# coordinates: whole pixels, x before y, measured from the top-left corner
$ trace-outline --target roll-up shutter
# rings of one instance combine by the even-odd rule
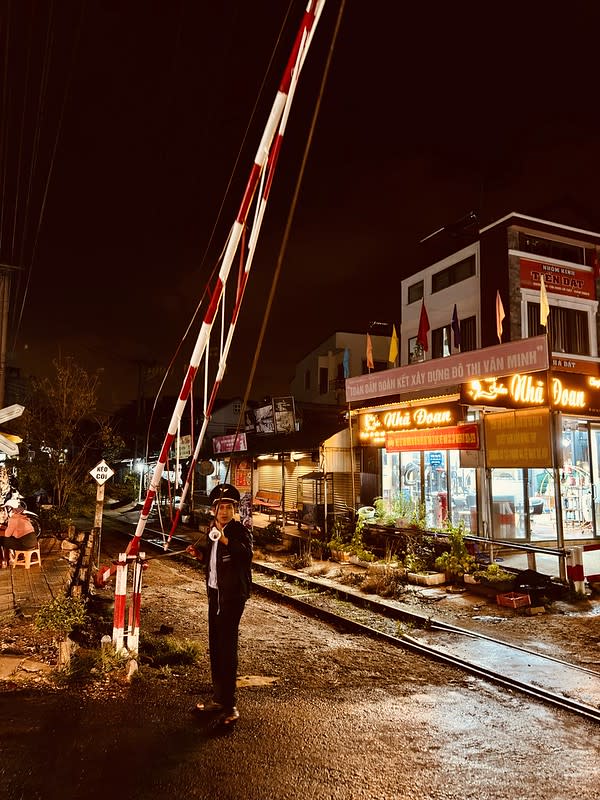
[[[279,461],[265,461],[259,461],[257,472],[258,474],[258,484],[255,488],[255,494],[261,489],[273,491],[281,491],[282,486],[281,465]]]
[[[309,459],[303,459],[298,462],[291,461],[285,463],[285,512],[293,512],[297,511],[298,494],[298,479],[304,475],[314,471],[315,464]]]

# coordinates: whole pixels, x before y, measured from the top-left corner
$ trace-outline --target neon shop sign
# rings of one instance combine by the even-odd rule
[[[454,424],[458,417],[458,406],[451,407],[429,406],[407,407],[398,407],[385,411],[360,414],[360,439],[375,445],[385,443],[386,433],[394,431],[443,427]]]
[[[547,388],[545,376],[516,374],[507,378],[499,379],[488,379],[473,381],[466,385],[465,395],[468,402],[476,403],[482,405],[492,405],[512,407],[537,406],[548,406],[547,389],[550,394],[550,403],[552,407],[570,410],[579,410],[589,407],[588,395],[584,389],[567,385],[562,378],[555,376],[550,377]],[[598,380],[590,377],[590,382],[595,381],[598,385]]]

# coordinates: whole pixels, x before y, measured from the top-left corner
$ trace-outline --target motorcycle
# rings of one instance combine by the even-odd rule
[[[39,540],[42,536],[42,529],[40,517],[37,513],[27,509],[27,505],[24,497],[19,492],[14,492],[4,499],[4,504],[11,498],[16,497],[22,510],[23,515],[27,517],[33,527],[37,539]],[[1,509],[5,514],[4,508]]]

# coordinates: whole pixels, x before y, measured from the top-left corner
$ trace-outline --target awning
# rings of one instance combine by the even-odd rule
[[[253,456],[297,452],[307,452],[318,451],[322,444],[335,434],[347,429],[347,423],[341,420],[331,421],[326,421],[307,424],[305,423],[302,430],[287,434],[262,435],[247,433],[248,455]],[[240,457],[245,454],[239,453]]]

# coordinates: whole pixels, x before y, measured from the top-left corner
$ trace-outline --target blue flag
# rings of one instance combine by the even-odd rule
[[[344,351],[343,360],[343,366],[344,378],[350,378],[350,367],[349,362],[350,356],[349,349],[347,346]]]
[[[457,307],[455,303],[452,316],[452,320],[451,325],[454,336],[454,346],[456,349],[460,349],[461,342],[460,329],[460,324],[457,311]]]

